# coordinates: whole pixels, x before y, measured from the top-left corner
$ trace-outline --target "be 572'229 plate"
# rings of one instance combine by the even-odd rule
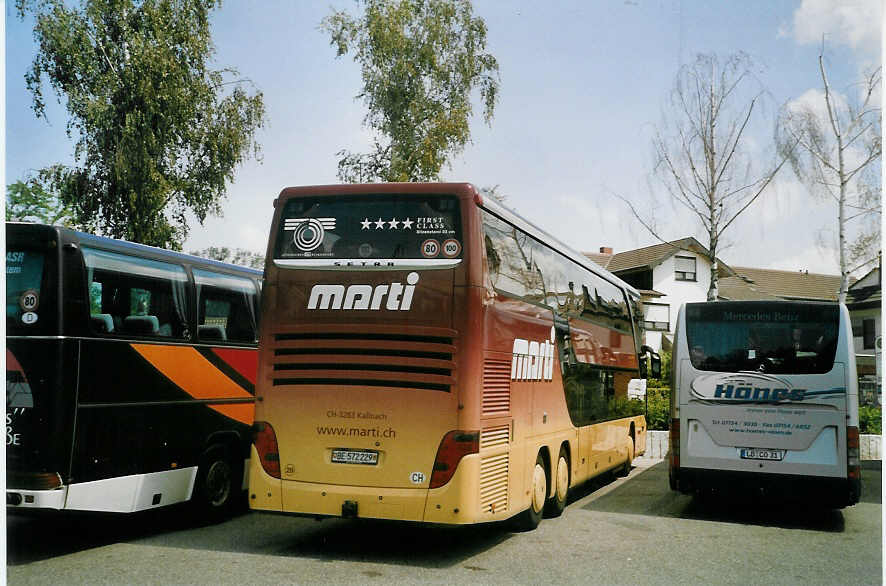
[[[331,459],[333,463],[357,464],[372,465],[377,465],[378,461],[378,452],[373,450],[360,450],[345,448],[337,448],[332,450],[332,454]]]

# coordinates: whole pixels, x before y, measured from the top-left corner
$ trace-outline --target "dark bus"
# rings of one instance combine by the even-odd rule
[[[193,500],[196,509],[209,518],[219,518],[228,512],[244,491],[254,409],[261,271],[47,225],[6,223],[6,511],[63,510],[130,513]]]

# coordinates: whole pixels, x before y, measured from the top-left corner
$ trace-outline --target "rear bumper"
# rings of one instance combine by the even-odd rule
[[[706,491],[714,491],[727,497],[738,499],[755,499],[760,497],[777,502],[796,502],[818,506],[838,508],[854,505],[858,502],[861,494],[861,484],[859,479],[847,478],[763,473],[687,468],[679,468],[675,469],[671,467],[668,472],[672,487],[685,494]]]
[[[442,487],[431,489],[425,487],[407,488],[364,487],[283,480],[269,476],[262,467],[253,445],[249,474],[249,503],[252,510],[301,516],[326,517],[353,517],[455,525],[503,520],[514,513],[506,508],[493,512],[481,511],[478,486],[479,458],[474,454],[463,458],[451,480]]]
[[[67,487],[63,487],[58,489],[48,490],[36,490],[11,488],[6,490],[6,500],[7,512],[14,512],[18,510],[35,510],[39,509],[50,510],[64,510],[67,497]]]

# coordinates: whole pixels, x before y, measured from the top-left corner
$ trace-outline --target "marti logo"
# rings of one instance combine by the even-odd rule
[[[551,327],[550,341],[531,341],[518,338],[514,339],[512,357],[511,380],[520,381],[525,380],[529,381],[552,380],[554,361],[554,351],[555,329]]]
[[[400,282],[394,282],[373,287],[371,285],[357,284],[348,286],[331,284],[319,284],[312,287],[307,307],[308,310],[380,310],[384,301],[385,309],[393,311],[405,311],[410,309],[416,284],[419,280],[419,274],[411,271],[406,278],[407,285],[403,286]]]

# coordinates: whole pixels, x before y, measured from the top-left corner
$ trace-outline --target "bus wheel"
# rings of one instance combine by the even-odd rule
[[[624,476],[625,477],[629,475],[631,469],[633,457],[635,449],[633,438],[629,438],[630,440],[627,450],[626,460],[620,472],[620,476]]]
[[[544,460],[539,453],[533,470],[530,491],[531,500],[529,508],[519,517],[518,526],[519,530],[527,531],[535,529],[541,521],[547,496],[547,475]]]
[[[552,517],[557,517],[561,515],[566,506],[568,492],[570,483],[569,474],[569,464],[567,458],[566,451],[561,447],[558,459],[556,471],[554,479],[555,484],[553,497],[548,501],[546,509],[547,516]]]
[[[200,462],[194,491],[194,501],[199,516],[205,521],[216,522],[224,518],[231,510],[237,494],[239,486],[238,477],[228,455],[228,451],[222,446],[216,446],[207,450]]]

